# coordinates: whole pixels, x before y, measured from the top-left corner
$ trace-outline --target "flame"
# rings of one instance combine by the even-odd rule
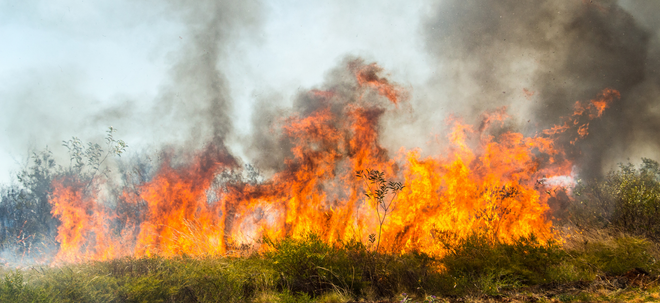
[[[257,244],[261,238],[300,237],[311,231],[328,243],[353,239],[366,243],[380,230],[376,210],[379,205],[365,196],[365,183],[354,172],[369,169],[382,171],[387,180],[402,180],[405,186],[397,196],[388,196],[393,202],[382,228],[380,249],[391,252],[419,251],[442,256],[450,245],[476,231],[484,233],[494,240],[507,242],[533,233],[543,242],[554,238],[548,203],[552,190],[561,186],[560,182],[544,182],[572,175],[573,166],[558,142],[563,135],[573,138],[572,143],[588,134],[588,120],[599,117],[619,93],[608,88],[596,99],[586,103],[577,102],[572,116],[564,118],[561,124],[528,137],[502,126],[510,118],[504,107],[483,114],[479,126],[475,128],[458,118],[450,118],[447,148],[432,151],[435,156],[422,156],[421,149],[401,150],[394,156],[379,144],[379,122],[384,113],[406,100],[403,89],[380,76],[382,69],[375,64],[365,65],[356,60],[347,66],[356,78],[352,89],[312,90],[308,96],[318,103],[316,109],[304,115],[293,115],[280,121],[282,125],[280,135],[291,144],[291,156],[284,160],[284,168],[264,182],[247,182],[232,178],[221,182],[219,176],[237,169],[235,162],[225,150],[212,144],[194,154],[188,164],[173,164],[170,156],[166,156],[153,178],[141,184],[133,191],[125,190],[120,198],[136,210],[131,216],[102,205],[102,200],[76,182],[55,181],[52,199],[53,213],[62,223],[58,230],[59,260],[74,262],[82,260],[100,260],[122,256],[226,255],[241,243]],[[110,228],[109,222],[120,222],[121,228]]]
[[[97,260],[106,260],[116,257],[117,252],[114,241],[108,241],[109,230],[107,223],[111,217],[104,207],[96,201],[96,195],[87,193],[90,184],[71,178],[64,178],[53,180],[53,194],[49,201],[52,206],[51,213],[61,221],[56,239],[60,244],[59,251],[55,257],[56,260],[79,261],[90,259]]]
[[[577,136],[570,141],[571,144],[575,144],[579,139],[585,138],[588,134],[588,129],[589,123],[586,121],[601,117],[605,109],[609,107],[613,100],[620,98],[620,93],[613,89],[608,88],[601,92],[597,99],[590,100],[589,102],[583,102],[577,101],[574,105],[574,111],[572,116],[563,118],[564,121],[562,125],[555,125],[551,128],[543,131],[546,135],[556,135],[564,132],[568,130],[575,130]]]
[[[388,80],[377,75],[383,70],[375,63],[368,65],[359,65],[359,60],[351,64],[350,68],[354,69],[355,76],[357,81],[360,86],[370,86],[375,88],[378,92],[380,94],[388,98],[392,103],[397,104],[401,96],[401,89],[394,85],[390,84]]]

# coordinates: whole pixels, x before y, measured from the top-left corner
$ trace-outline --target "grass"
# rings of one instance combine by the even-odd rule
[[[15,271],[7,273],[0,292],[0,302],[22,301],[27,302],[243,302],[248,298],[254,297],[257,292],[272,289],[275,273],[266,266],[263,259],[255,258],[223,259],[197,259],[181,257],[173,259],[153,258],[135,259],[127,258],[104,262],[98,262],[53,268],[42,268],[25,271]]]
[[[372,252],[356,241],[329,246],[313,234],[299,240],[266,241],[269,248],[265,253],[233,258],[129,258],[56,267],[35,267],[19,270],[1,269],[0,302],[316,302],[320,303],[385,300],[400,302],[443,302],[459,300],[481,302],[504,300],[512,301],[569,302],[607,301],[616,302],[650,302],[659,300],[660,285],[658,281],[660,255],[656,244],[646,238],[613,231],[599,230],[574,234],[563,244],[540,245],[533,237],[523,238],[511,244],[489,242],[486,237],[474,235],[458,245],[445,257],[438,259],[415,253],[396,255]]]

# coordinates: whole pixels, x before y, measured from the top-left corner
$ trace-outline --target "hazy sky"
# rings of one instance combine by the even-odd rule
[[[108,125],[98,125],[90,120],[116,104],[131,103],[133,109],[147,110],[154,105],[163,86],[167,85],[168,74],[177,55],[190,41],[185,20],[159,1],[75,1],[71,0],[17,1],[0,1],[0,118],[0,182],[6,184],[25,161],[30,149],[42,149],[47,145],[57,156],[65,153],[60,141],[76,136],[89,140],[99,140]],[[326,73],[346,55],[362,56],[369,61],[376,61],[390,72],[394,78],[408,84],[423,82],[431,73],[420,33],[420,24],[429,4],[422,1],[364,1],[356,5],[351,1],[272,1],[259,4],[258,20],[253,29],[230,41],[219,68],[226,76],[234,109],[232,121],[237,132],[248,131],[251,102],[263,95],[278,95],[285,100],[298,91],[318,85]],[[131,149],[138,150],[165,138],[154,138],[153,134],[125,125],[112,125],[119,130],[117,137],[126,139]]]

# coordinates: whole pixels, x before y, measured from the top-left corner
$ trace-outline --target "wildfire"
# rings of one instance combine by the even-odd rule
[[[353,239],[369,243],[370,236],[378,233],[379,223],[375,209],[378,205],[365,196],[364,184],[354,172],[367,169],[378,170],[390,181],[403,177],[404,187],[394,201],[390,213],[382,226],[380,250],[394,252],[416,250],[435,255],[445,254],[446,246],[476,231],[485,233],[494,240],[507,241],[533,233],[543,241],[554,238],[548,203],[553,185],[543,180],[570,175],[573,166],[557,143],[559,136],[570,135],[572,143],[588,134],[588,120],[598,117],[619,93],[608,89],[597,99],[586,103],[576,102],[574,114],[559,125],[531,136],[506,130],[501,126],[509,118],[505,107],[485,113],[476,129],[456,118],[450,120],[449,148],[437,151],[437,156],[422,157],[420,150],[402,150],[393,156],[379,144],[379,121],[385,112],[405,101],[404,89],[381,76],[382,69],[375,64],[367,65],[355,60],[348,67],[356,78],[351,89],[312,90],[308,96],[319,104],[313,112],[284,118],[281,135],[291,143],[291,156],[285,160],[285,168],[264,182],[256,183],[237,181],[225,182],[218,186],[218,173],[237,168],[224,149],[212,146],[198,152],[189,164],[173,166],[170,160],[163,161],[155,176],[132,191],[125,190],[120,199],[135,207],[136,212],[130,216],[107,207],[95,195],[85,192],[84,185],[56,180],[51,201],[53,213],[62,223],[58,229],[60,248],[57,258],[62,261],[99,260],[124,256],[223,255],[238,243],[256,243],[263,235],[276,239],[288,236],[299,237],[309,232],[317,233],[328,243]],[[379,97],[368,96],[374,91]]]

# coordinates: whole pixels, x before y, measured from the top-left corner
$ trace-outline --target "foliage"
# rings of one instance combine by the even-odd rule
[[[594,228],[615,227],[632,234],[641,235],[660,241],[660,166],[658,162],[648,159],[642,159],[643,163],[636,169],[632,164],[620,165],[618,170],[610,172],[604,180],[580,184],[576,189],[576,194],[580,200],[574,207],[571,218],[579,227]]]
[[[350,263],[348,251],[328,244],[315,234],[308,234],[305,238],[298,240],[289,238],[276,242],[266,238],[264,243],[272,248],[266,254],[266,258],[272,262],[273,267],[280,276],[278,284],[281,289],[285,289],[295,293],[304,293],[315,296],[331,290],[339,290],[359,293],[364,288],[364,284],[361,280],[360,271],[355,272],[354,264]]]
[[[426,255],[417,253],[409,253],[400,255],[379,253],[370,251],[361,242],[353,241],[331,245],[326,244],[317,235],[310,234],[301,240],[287,239],[277,242],[266,240],[267,244],[273,249],[264,256],[272,262],[274,269],[280,274],[279,287],[295,293],[306,293],[314,297],[330,291],[349,295],[356,298],[370,296],[379,297],[392,297],[399,289],[419,293],[432,287],[433,277],[440,274],[434,270],[435,263],[433,259]]]
[[[473,286],[488,294],[497,294],[502,289],[508,289],[524,285],[534,285],[548,283],[552,280],[550,269],[558,266],[566,255],[557,242],[540,243],[534,235],[527,237],[521,237],[512,243],[494,242],[485,234],[475,233],[462,240],[441,261],[447,269],[445,282],[454,285],[444,285],[451,288],[450,292],[461,292],[470,291]]]
[[[272,275],[261,259],[256,258],[234,259],[197,259],[183,258],[173,259],[151,258],[137,259],[126,258],[110,261],[67,266],[62,268],[42,268],[28,272],[17,271],[8,273],[5,277],[4,283],[0,287],[0,302],[19,302],[13,299],[29,302],[214,302],[243,302],[247,299],[254,297],[256,292],[272,288]],[[26,282],[25,276],[31,277],[32,281]]]
[[[356,171],[356,177],[364,180],[367,190],[365,194],[372,202],[374,204],[378,219],[379,227],[377,239],[375,239],[375,235],[370,235],[369,239],[372,243],[376,241],[376,251],[378,251],[382,232],[382,227],[386,219],[388,213],[399,192],[404,188],[403,184],[399,182],[389,181],[389,182],[384,179],[384,173],[377,170],[366,169]],[[390,199],[386,200],[388,193],[391,191]]]
[[[120,157],[126,150],[128,146],[123,140],[118,140],[114,138],[114,134],[117,130],[110,126],[106,133],[105,139],[107,151],[103,149],[98,143],[87,142],[87,148],[80,139],[75,137],[67,141],[63,141],[63,146],[67,148],[70,158],[70,164],[67,173],[81,180],[86,180],[89,186],[94,180],[99,171],[106,176],[110,171],[109,167],[105,163],[109,156],[116,156]]]
[[[126,258],[58,267],[48,267],[5,272],[0,288],[0,302],[316,302],[323,303],[365,300],[398,299],[407,302],[443,302],[448,298],[459,296],[484,297],[502,296],[515,291],[529,291],[533,287],[571,283],[606,280],[606,275],[622,275],[632,270],[649,272],[651,279],[657,276],[659,254],[653,243],[637,236],[602,232],[569,238],[563,248],[555,243],[541,245],[534,237],[521,238],[511,243],[493,243],[487,236],[475,234],[456,246],[450,254],[439,260],[419,254],[384,254],[371,251],[359,242],[340,243],[328,245],[312,234],[300,239],[287,239],[267,242],[269,252],[238,258],[194,258],[182,257],[166,259],[158,257],[142,258]],[[578,300],[581,295],[569,292],[556,294],[570,300]],[[652,295],[647,291],[641,293],[645,296]]]
[[[65,168],[56,163],[51,151],[47,147],[39,152],[33,152],[31,158],[31,164],[17,174],[18,184],[0,189],[0,249],[12,251],[16,256],[29,257],[33,254],[44,254],[57,245],[54,241],[57,228],[60,223],[58,219],[52,215],[52,207],[48,200],[53,192],[52,184],[54,180],[66,180],[85,183],[87,190],[94,181],[98,173],[106,174],[110,172],[106,161],[111,156],[121,156],[128,146],[123,140],[114,139],[115,128],[109,127],[105,139],[107,152],[99,144],[87,143],[87,148],[81,140],[75,137],[62,143],[68,150],[71,161],[69,166]]]
[[[27,284],[22,273],[18,270],[7,273],[0,283],[0,302],[43,302],[47,300],[47,292],[42,289],[30,287]]]
[[[56,165],[50,150],[47,148],[40,152],[33,152],[31,165],[27,167],[17,175],[19,183],[0,189],[0,249],[4,250],[11,249],[18,255],[29,254],[33,251],[38,252],[44,252],[52,241],[58,222],[51,214],[51,206],[48,200],[51,191],[51,181],[62,171]]]
[[[581,232],[570,237],[564,247],[569,256],[574,268],[590,274],[592,278],[598,275],[621,275],[633,269],[641,270],[656,275],[659,273],[660,265],[659,261],[660,254],[655,244],[647,239],[639,236],[635,236],[615,231],[599,230]]]

